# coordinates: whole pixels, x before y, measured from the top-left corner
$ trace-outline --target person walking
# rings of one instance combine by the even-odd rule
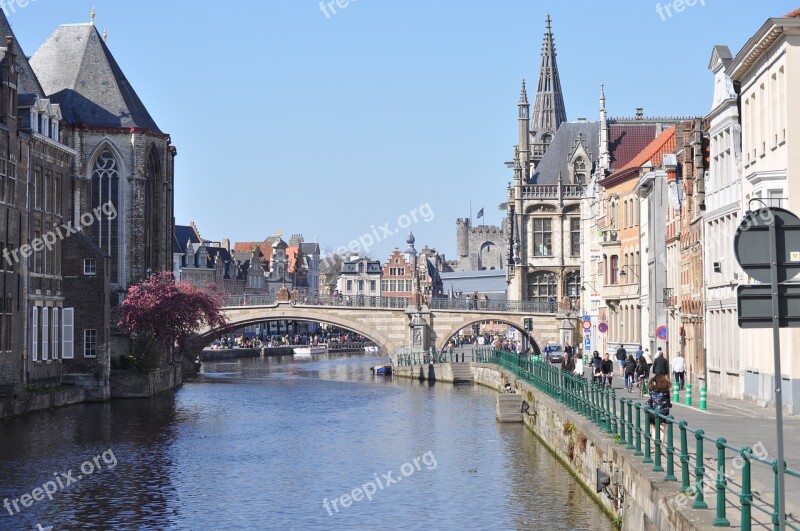
[[[627,358],[627,354],[626,350],[622,344],[620,344],[616,352],[616,358],[619,365],[621,375],[624,375],[624,368]]]
[[[669,364],[667,360],[661,347],[658,347],[658,350],[656,358],[653,362],[653,370],[654,376],[667,376],[669,373]]]
[[[599,352],[595,350],[593,353],[593,357],[591,361],[592,373],[592,383],[601,383],[602,373],[602,359],[600,356]]]
[[[661,439],[663,442],[666,429],[666,421],[664,417],[668,416],[672,405],[670,398],[670,392],[672,384],[668,377],[663,374],[658,374],[649,382],[649,398],[646,403],[647,407],[653,411],[648,413],[648,429],[654,428],[655,422],[655,414],[661,417],[660,427],[661,425]]]
[[[649,379],[649,376],[653,361],[652,356],[649,351],[649,348],[645,348],[641,358],[644,359],[644,360],[647,367],[647,376]]]
[[[573,374],[582,378],[584,377],[584,363],[582,354],[578,353],[575,357],[576,358],[575,362],[575,366]]]
[[[635,359],[637,363],[643,354],[643,350],[641,345],[640,344],[635,354]]]
[[[614,373],[613,363],[610,359],[609,353],[605,353],[601,366],[601,372],[602,384],[611,387]]]
[[[676,381],[679,382],[680,390],[684,390],[685,380],[685,370],[686,366],[684,358],[680,352],[678,353],[672,362],[672,372]]]
[[[635,373],[636,375],[636,381],[637,387],[642,386],[649,377],[649,367],[645,360],[644,356],[641,356],[637,364]]]
[[[565,352],[564,357],[562,363],[562,370],[568,373],[572,373],[575,369],[575,364],[574,357],[570,354]]]

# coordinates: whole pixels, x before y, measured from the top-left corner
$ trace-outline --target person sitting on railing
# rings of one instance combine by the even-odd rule
[[[666,426],[666,420],[663,418],[669,415],[671,407],[670,391],[673,384],[666,375],[661,374],[653,377],[649,384],[649,398],[646,403],[647,407],[653,411],[652,413],[648,412],[648,420],[654,432],[655,420],[655,414],[662,416],[660,424],[661,426],[661,440],[664,441]]]

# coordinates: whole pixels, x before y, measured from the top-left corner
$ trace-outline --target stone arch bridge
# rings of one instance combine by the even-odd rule
[[[558,341],[560,325],[566,316],[555,314],[555,308],[531,302],[497,301],[480,301],[476,304],[458,300],[436,299],[420,306],[410,305],[408,298],[388,297],[317,298],[313,300],[277,301],[271,296],[230,296],[224,309],[232,330],[260,322],[279,320],[307,321],[325,323],[353,331],[370,339],[391,354],[405,347],[413,350],[442,349],[448,340],[460,330],[473,324],[489,321],[510,325],[528,338],[534,350],[543,349],[547,341]],[[202,329],[193,342],[193,351],[199,350],[209,343],[220,330]],[[533,330],[525,331],[525,319],[531,319]]]

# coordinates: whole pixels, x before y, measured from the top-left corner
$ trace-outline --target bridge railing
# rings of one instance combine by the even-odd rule
[[[475,301],[464,299],[435,298],[428,301],[428,305],[431,309],[440,310],[451,310],[495,312],[538,313],[557,313],[558,307],[555,302],[517,301],[479,300]]]
[[[362,308],[380,308],[403,309],[408,306],[409,299],[404,297],[368,296],[361,295],[347,296],[305,296],[299,295],[288,302],[295,306],[328,306]],[[224,305],[228,307],[243,306],[265,306],[277,304],[275,294],[265,294],[263,295],[230,295],[226,297]]]
[[[690,429],[688,423],[656,412],[644,402],[628,398],[618,398],[613,388],[564,371],[538,358],[521,357],[514,353],[494,350],[488,347],[476,349],[475,356],[479,362],[498,365],[592,421],[618,444],[633,452],[634,457],[640,457],[643,464],[652,464],[652,472],[663,473],[663,481],[680,482],[678,503],[697,509],[711,509],[716,513],[711,525],[718,527],[731,526],[730,515],[747,531],[758,525],[778,529],[781,522],[778,506],[778,463],[763,451],[756,451],[761,443],[756,443],[753,448],[732,446],[722,437],[713,438],[699,428]],[[784,466],[787,493],[800,490],[800,473]],[[786,508],[782,522],[786,528],[800,531],[800,517]],[[770,478],[758,488],[753,487],[752,478],[758,467],[761,475]],[[707,449],[711,449],[711,455],[704,457]]]

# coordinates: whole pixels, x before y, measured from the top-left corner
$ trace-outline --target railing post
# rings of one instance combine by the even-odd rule
[[[751,464],[750,462],[751,448],[741,448],[740,453],[743,460],[742,475],[742,481],[740,501],[742,505],[741,514],[741,525],[742,531],[751,531],[751,508],[753,496],[751,489],[751,482],[750,471]]]
[[[781,518],[779,506],[780,506],[780,488],[778,466],[777,460],[774,460],[772,466],[774,474],[774,498],[772,518],[773,527],[776,530],[780,528],[780,522]]]
[[[610,406],[609,404],[610,400],[610,394],[608,389],[604,388],[604,405],[603,409],[605,418],[605,425],[603,431],[607,433],[612,433]]]
[[[642,432],[641,427],[641,420],[642,404],[638,401],[635,405],[636,411],[636,443],[634,455],[637,456],[642,456],[641,439]]]
[[[619,441],[620,444],[627,444],[625,429],[626,431],[625,406],[625,399],[621,397],[620,402],[620,407],[619,428],[618,432],[620,436]]]
[[[727,482],[725,476],[725,445],[727,441],[723,437],[716,440],[717,452],[717,469],[716,488],[717,492],[716,501],[716,516],[713,521],[712,525],[716,527],[730,527],[730,522],[726,517],[726,508],[725,493]]]
[[[703,450],[703,438],[704,432],[702,429],[698,429],[695,433],[696,443],[695,466],[695,500],[692,505],[692,509],[707,509],[708,507],[704,499],[704,494],[703,490],[705,482],[704,474],[705,472]]]
[[[688,445],[687,434],[687,427],[688,423],[684,421],[679,422],[680,438],[680,451],[681,475],[682,473],[681,482],[682,484],[680,492],[687,494],[691,492],[689,465]]]
[[[666,420],[667,424],[666,431],[666,451],[667,463],[665,481],[677,481],[674,471],[674,447],[673,438],[674,434],[673,430],[674,418],[673,416],[667,416]]]
[[[653,463],[651,451],[651,444],[650,428],[651,422],[650,418],[651,410],[645,406],[644,411],[644,421],[645,427],[644,431],[645,453],[643,463]]]
[[[654,422],[655,426],[654,435],[655,436],[654,443],[654,465],[652,469],[653,472],[663,472],[664,470],[662,464],[661,447],[662,449],[661,432],[660,428],[662,419],[660,415],[654,413]]]
[[[633,443],[633,407],[631,399],[627,399],[628,417],[628,431],[627,444],[626,449],[634,449],[635,447]]]

